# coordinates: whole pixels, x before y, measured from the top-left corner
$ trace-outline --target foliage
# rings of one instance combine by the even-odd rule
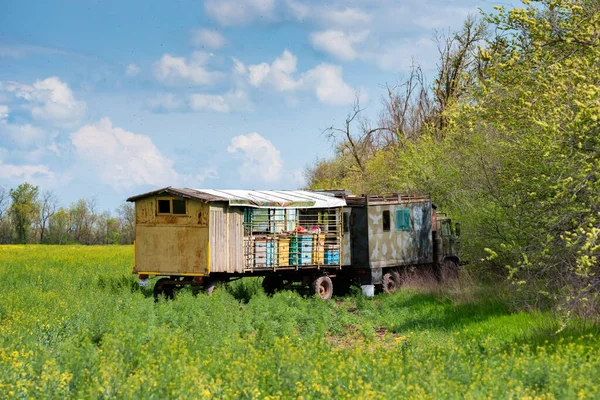
[[[511,311],[504,301],[484,291],[476,302],[455,302],[447,298],[407,290],[370,299],[358,295],[327,302],[285,291],[267,298],[256,280],[242,280],[216,292],[212,297],[184,290],[172,301],[153,301],[151,288],[139,288],[131,270],[133,254],[132,246],[0,246],[0,285],[6,289],[0,307],[0,398],[324,398],[507,398],[594,398],[600,395],[596,377],[600,374],[598,327],[594,326],[554,335],[545,329],[553,327],[550,315]]]
[[[132,244],[134,239],[134,227],[135,221],[133,204],[123,203],[116,211],[115,217],[108,210],[101,213],[97,211],[94,199],[85,200],[81,199],[67,207],[60,207],[57,199],[53,192],[49,190],[43,191],[40,198],[39,187],[24,183],[8,192],[0,186],[0,243],[28,243],[61,244],[75,243],[86,244]]]
[[[15,189],[11,189],[9,193],[12,200],[10,207],[10,213],[14,225],[16,240],[19,243],[27,243],[29,240],[31,226],[35,215],[39,210],[39,203],[37,199],[39,190],[37,186],[35,186],[25,183],[20,185]]]
[[[432,107],[444,130],[402,139],[398,144],[380,149],[363,162],[364,175],[347,173],[346,188],[368,193],[389,191],[430,194],[436,204],[463,222],[463,257],[471,261],[471,266],[490,273],[509,277],[517,290],[536,304],[556,304],[568,318],[573,312],[596,318],[600,309],[600,274],[598,270],[600,251],[600,156],[600,4],[595,0],[540,0],[523,2],[523,7],[510,10],[498,6],[495,13],[485,16],[486,31],[495,33],[485,44],[470,41],[464,30],[454,37],[458,43],[470,42],[474,55],[461,73],[439,75],[444,77],[457,76],[458,82],[446,82],[443,87],[460,87],[455,96],[443,101],[444,107]],[[441,52],[440,65],[453,65],[452,56],[465,52]],[[430,91],[437,94],[444,79],[437,79]],[[337,156],[328,163],[339,163],[341,157]]]

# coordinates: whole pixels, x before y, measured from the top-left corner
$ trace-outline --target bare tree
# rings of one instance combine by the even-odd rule
[[[42,193],[42,197],[40,201],[40,214],[39,219],[40,239],[40,243],[44,243],[44,238],[50,218],[55,214],[58,207],[58,200],[54,194],[51,190],[46,190]]]
[[[434,109],[427,85],[421,68],[417,63],[413,63],[408,76],[405,80],[394,86],[386,84],[387,96],[383,98],[383,110],[380,116],[380,125],[384,130],[386,145],[400,147],[402,144],[402,140],[413,140],[419,137],[429,125],[433,118],[432,114]]]
[[[322,131],[327,134],[329,139],[335,142],[338,135],[342,135],[342,142],[340,150],[343,152],[348,151],[352,156],[357,166],[363,174],[365,171],[365,163],[367,158],[376,150],[375,141],[373,137],[374,132],[375,133],[386,129],[381,127],[371,128],[369,122],[361,118],[361,114],[365,109],[360,107],[360,92],[355,93],[355,100],[350,111],[347,116],[343,128],[331,126]],[[359,124],[359,133],[355,134],[351,131],[354,120]]]
[[[435,38],[438,44],[439,58],[437,66],[437,77],[434,82],[433,89],[435,97],[437,122],[436,131],[439,137],[443,137],[448,123],[448,119],[445,113],[451,103],[461,98],[468,90],[479,76],[480,68],[478,53],[478,45],[484,41],[488,36],[486,24],[469,15],[465,21],[461,30],[450,34],[437,34]]]
[[[133,243],[135,230],[135,214],[133,205],[129,203],[124,203],[118,208],[117,212],[121,221],[121,243],[126,244]]]

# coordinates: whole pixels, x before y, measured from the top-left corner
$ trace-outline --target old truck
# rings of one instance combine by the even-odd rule
[[[330,299],[335,291],[343,294],[352,285],[361,285],[366,293],[375,288],[386,293],[395,292],[401,285],[401,272],[407,268],[437,268],[443,266],[456,272],[460,261],[458,257],[459,227],[446,216],[437,212],[427,197],[394,195],[378,196],[353,195],[345,192],[222,190],[178,188],[168,187],[131,197],[127,200],[135,203],[135,263],[133,273],[138,274],[141,286],[148,285],[150,276],[161,276],[154,284],[154,295],[172,297],[175,291],[187,285],[204,289],[210,294],[218,284],[243,277],[262,276],[264,290],[269,293],[292,286],[309,287],[312,292],[324,299]]]

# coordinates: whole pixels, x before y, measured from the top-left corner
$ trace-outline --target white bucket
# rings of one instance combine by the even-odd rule
[[[363,295],[367,297],[374,297],[375,287],[374,285],[362,285],[361,287]]]

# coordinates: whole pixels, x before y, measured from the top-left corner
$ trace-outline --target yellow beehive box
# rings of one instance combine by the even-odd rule
[[[324,264],[324,253],[325,239],[325,235],[313,235],[313,246],[312,259],[312,263],[316,265],[320,265]]]
[[[280,267],[289,266],[289,259],[290,239],[288,238],[279,238],[278,241],[278,266]]]

